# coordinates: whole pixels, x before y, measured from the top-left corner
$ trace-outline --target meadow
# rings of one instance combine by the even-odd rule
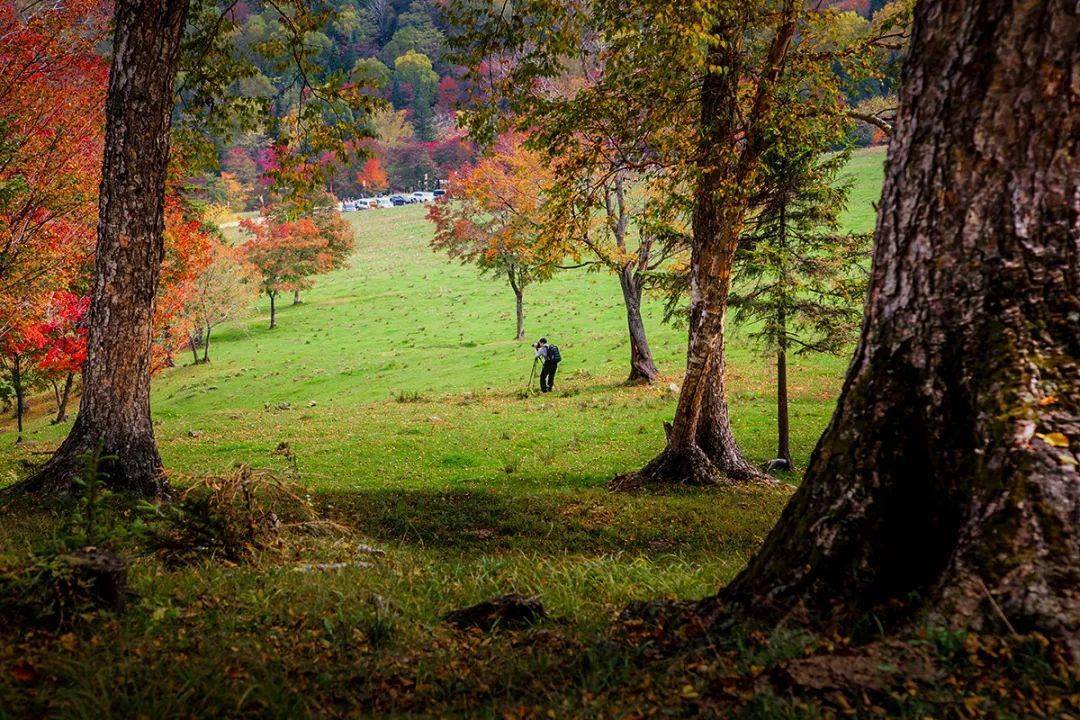
[[[153,410],[158,441],[173,484],[182,488],[198,476],[223,473],[240,463],[296,475],[328,514],[354,530],[383,554],[356,562],[355,542],[325,542],[293,560],[343,562],[333,570],[306,572],[274,558],[238,566],[209,563],[175,570],[145,559],[131,569],[137,600],[130,613],[105,625],[51,639],[34,648],[6,647],[0,665],[26,659],[37,678],[49,678],[48,693],[34,694],[9,674],[0,679],[0,709],[93,716],[266,715],[367,712],[503,714],[534,703],[582,715],[605,691],[604,678],[626,678],[637,661],[623,653],[607,653],[611,667],[560,666],[567,644],[584,643],[632,599],[701,597],[714,591],[736,573],[772,525],[799,476],[797,469],[780,488],[732,488],[624,495],[604,489],[611,476],[637,468],[660,451],[685,359],[686,330],[661,323],[661,301],[646,299],[646,326],[664,381],[650,387],[625,387],[628,347],[618,281],[605,273],[568,272],[526,290],[527,337],[546,336],[561,347],[564,360],[552,395],[522,395],[533,360],[529,343],[514,341],[513,295],[505,284],[431,252],[423,206],[347,214],[357,231],[357,250],[348,268],[320,278],[299,304],[280,303],[277,329],[268,330],[268,305],[261,298],[250,314],[214,333],[210,364],[192,366],[184,354],[154,381]],[[729,389],[736,438],[752,461],[764,464],[775,452],[773,362],[748,341],[745,327],[731,328]],[[539,597],[566,624],[510,658],[515,638],[459,638],[439,621],[447,610],[511,591]],[[793,452],[801,469],[829,418],[849,359],[846,355],[797,357],[790,369]],[[7,418],[0,434],[0,477],[10,482],[57,444],[69,426],[49,426],[47,397],[36,398],[24,445],[17,447]],[[856,153],[848,170],[855,184],[844,224],[853,231],[872,230],[884,156],[877,149]],[[21,555],[57,526],[57,516],[44,512],[0,517],[0,552],[8,559]],[[552,677],[579,683],[573,697],[561,697]],[[486,659],[465,669],[462,657]]]

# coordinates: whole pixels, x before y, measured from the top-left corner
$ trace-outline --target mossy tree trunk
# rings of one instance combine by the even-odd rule
[[[721,594],[718,606],[776,619],[792,614],[824,622],[874,619],[900,625],[926,609],[959,624],[1011,626],[1020,631],[1037,629],[1061,635],[1080,660],[1080,255],[1077,79],[1080,75],[1080,17],[1072,0],[1020,3],[1009,0],[952,1],[919,3],[879,214],[869,299],[862,336],[832,420],[813,454],[804,482],[747,568]]]
[[[83,375],[83,391],[78,416],[66,440],[41,470],[17,487],[36,492],[66,492],[82,464],[80,456],[100,446],[104,456],[113,458],[102,469],[110,486],[152,497],[164,494],[168,490],[154,436],[149,403],[152,321],[163,251],[164,191],[174,97],[174,84],[188,4],[187,0],[117,0],[115,4],[113,53],[106,107],[106,132],[88,343],[88,354]]]

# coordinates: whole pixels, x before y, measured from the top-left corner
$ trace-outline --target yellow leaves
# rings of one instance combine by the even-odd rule
[[[1052,432],[1050,433],[1036,433],[1036,436],[1048,445],[1060,448],[1069,448],[1069,438],[1064,434],[1060,432]]]

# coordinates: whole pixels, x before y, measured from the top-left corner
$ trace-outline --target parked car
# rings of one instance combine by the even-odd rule
[[[377,207],[380,208],[390,208],[394,206],[392,202],[389,197],[384,196],[376,199]]]
[[[405,197],[401,195],[394,195],[390,196],[391,203],[395,206],[401,206],[406,205],[407,201]]]
[[[417,202],[425,203],[434,200],[434,194],[430,192],[422,191],[416,191],[411,194],[415,197]]]
[[[447,194],[445,189],[435,189],[432,193],[435,199],[443,197]]]

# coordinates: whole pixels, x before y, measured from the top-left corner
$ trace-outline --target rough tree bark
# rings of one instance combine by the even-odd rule
[[[870,295],[862,336],[831,423],[815,450],[803,483],[750,565],[720,594],[718,606],[775,619],[792,613],[822,622],[855,621],[870,614],[895,627],[929,609],[952,623],[988,627],[1006,620],[1019,631],[1036,629],[1060,635],[1080,662],[1080,212],[1079,114],[1080,16],[1073,0],[945,0],[917,5],[910,58],[903,74],[901,103],[878,220]]]
[[[769,481],[742,454],[732,434],[725,387],[725,321],[734,255],[749,206],[747,191],[756,172],[761,150],[755,122],[765,114],[794,36],[796,11],[794,3],[787,3],[758,79],[754,103],[746,120],[738,103],[741,74],[731,69],[741,67],[740,27],[720,24],[712,31],[717,40],[709,50],[701,92],[699,159],[700,170],[694,193],[690,274],[690,320],[687,368],[665,451],[638,472],[616,477],[611,485],[614,490],[659,484],[711,485],[728,482]],[[741,151],[727,152],[736,145]]]
[[[100,194],[99,223],[86,364],[80,409],[69,436],[41,470],[16,487],[34,492],[67,492],[81,465],[80,457],[100,445],[104,456],[112,457],[103,468],[110,486],[148,496],[164,495],[168,490],[154,436],[149,403],[152,316],[163,251],[163,203],[175,78],[188,0],[116,0],[114,17],[115,31],[106,112],[106,138]]]

